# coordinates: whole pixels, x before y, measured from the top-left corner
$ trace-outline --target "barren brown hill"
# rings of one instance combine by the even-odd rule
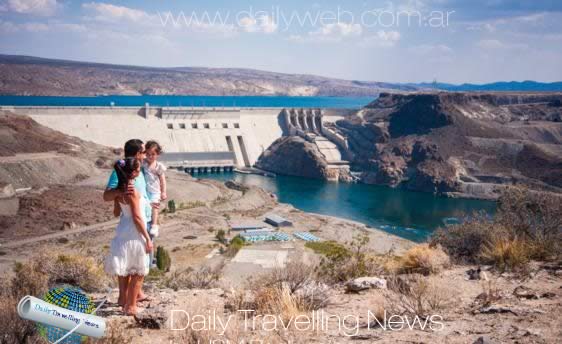
[[[407,91],[416,90],[418,87],[378,82],[368,82],[336,79],[311,75],[277,73],[248,69],[224,68],[196,68],[192,67],[158,68],[56,60],[22,56],[0,55],[0,94],[9,95],[70,96],[119,95],[213,95],[217,96],[228,95],[278,95],[301,96],[375,96],[384,90]]]
[[[114,159],[118,156],[120,150],[106,147],[74,137],[69,136],[41,125],[27,116],[15,115],[9,112],[0,112],[0,183],[12,184],[14,188],[37,187],[78,180],[98,173],[98,168],[109,167]]]

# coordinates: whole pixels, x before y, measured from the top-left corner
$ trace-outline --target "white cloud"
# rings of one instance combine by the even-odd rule
[[[362,33],[362,28],[360,24],[342,23],[328,24],[324,25],[318,29],[310,32],[306,35],[292,35],[287,39],[297,42],[339,42],[348,38],[359,37]]]
[[[251,17],[247,16],[240,19],[239,24],[242,30],[246,32],[273,33],[276,32],[278,28],[278,25],[271,16],[263,15],[256,18]]]
[[[82,4],[83,8],[91,11],[95,14],[94,19],[101,21],[110,21],[114,22],[118,21],[123,20],[134,22],[140,22],[147,21],[151,20],[151,16],[147,12],[140,10],[127,7],[123,6],[119,6],[107,3],[93,2]]]
[[[529,45],[521,43],[515,43],[503,42],[496,39],[485,39],[477,42],[476,45],[478,48],[486,50],[512,50],[527,49]]]
[[[4,34],[14,33],[18,31],[20,31],[19,30],[16,24],[13,23],[8,21],[2,21],[0,18],[0,33],[6,33]]]
[[[28,32],[32,33],[49,32],[83,32],[87,31],[86,26],[79,24],[69,23],[65,23],[57,21],[41,22],[33,22],[15,23],[8,21],[4,21],[0,20],[0,33],[5,33]]]
[[[54,15],[59,5],[56,0],[5,0],[0,6],[0,11],[7,11],[19,13],[24,14],[28,14],[40,16],[50,16]]]
[[[394,46],[401,38],[400,32],[396,31],[389,31],[379,30],[376,34],[369,36],[363,38],[360,43],[361,46],[366,47],[371,46],[390,47]]]
[[[453,51],[449,46],[442,44],[421,44],[423,45],[419,45],[411,47],[408,50],[413,53],[421,55],[440,55],[449,54],[453,53]]]

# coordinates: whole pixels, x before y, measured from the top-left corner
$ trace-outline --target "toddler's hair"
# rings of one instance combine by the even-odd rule
[[[161,146],[157,141],[151,140],[145,144],[145,150],[149,150],[150,149],[155,148],[158,155],[160,155],[161,154],[163,150]]]
[[[114,168],[118,178],[118,184],[117,189],[125,191],[128,183],[134,171],[136,171],[140,166],[140,161],[135,158],[126,158],[121,160],[116,161]]]

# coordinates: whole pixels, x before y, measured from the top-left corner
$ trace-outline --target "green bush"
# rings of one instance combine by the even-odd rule
[[[169,202],[168,200],[168,212],[171,213],[175,213],[176,209],[176,205],[174,200],[170,200]]]
[[[245,244],[245,242],[243,238],[238,235],[231,240],[227,250],[226,249],[226,254],[231,257],[235,255]]]
[[[161,246],[157,246],[156,256],[157,266],[159,270],[166,272],[170,271],[171,263],[171,258],[167,250]]]
[[[354,236],[353,240],[345,246],[334,241],[318,242],[309,242],[304,245],[324,256],[317,270],[318,275],[328,283],[335,283],[344,282],[351,279],[371,274],[377,266],[374,262],[372,258],[367,255],[367,245],[369,241],[369,236],[364,234]]]
[[[224,230],[220,229],[221,230],[218,230],[216,235],[215,238],[221,243],[225,243],[226,241],[226,234]]]

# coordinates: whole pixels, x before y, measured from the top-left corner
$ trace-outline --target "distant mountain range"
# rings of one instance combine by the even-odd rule
[[[406,84],[413,87],[417,87],[427,89],[436,89],[448,91],[511,91],[543,92],[546,91],[562,91],[562,82],[545,83],[528,80],[520,82],[516,81],[504,82],[505,81],[485,84],[473,84],[467,83],[459,85],[444,83],[428,83]]]
[[[434,90],[455,91],[562,91],[562,82],[550,83],[542,83],[533,81],[515,82],[502,82],[480,85],[465,84],[459,85],[440,83],[394,83],[337,79],[312,75],[279,73],[249,69],[231,68],[179,67],[166,68],[120,65],[40,58],[38,57],[0,54],[0,95],[82,96],[109,95],[232,95],[260,95],[317,96],[359,96],[376,97],[382,92],[390,92],[399,93]]]

